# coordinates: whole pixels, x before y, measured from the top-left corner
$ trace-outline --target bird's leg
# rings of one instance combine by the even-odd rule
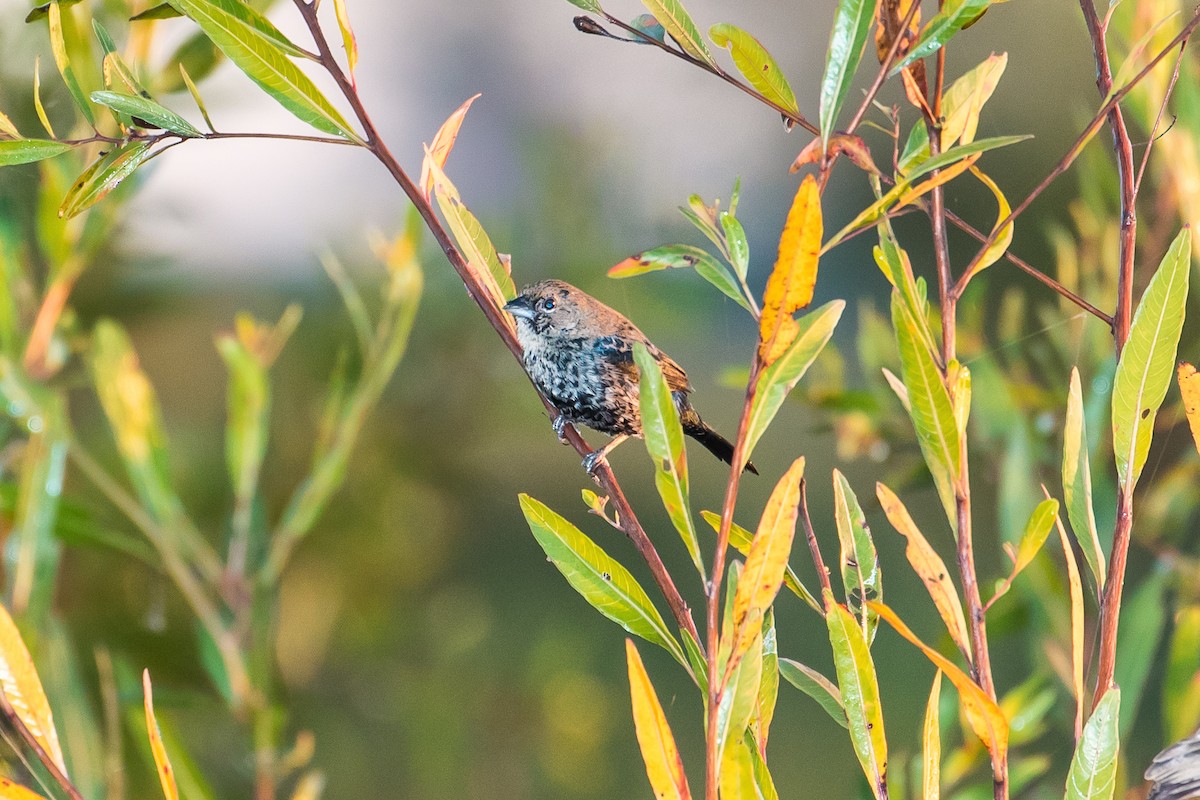
[[[583,467],[588,474],[592,475],[598,465],[606,460],[608,454],[624,441],[629,438],[629,434],[619,434],[602,447],[585,456],[582,462]]]
[[[552,422],[552,428],[559,440],[561,444],[569,444],[565,434],[565,427],[569,421],[566,415],[560,412]]]

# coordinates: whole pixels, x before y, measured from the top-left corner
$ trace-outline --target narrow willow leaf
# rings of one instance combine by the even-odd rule
[[[35,59],[35,68],[33,76],[33,99],[36,113],[43,128],[52,140],[57,138],[55,131],[50,122],[46,112],[41,98],[40,83],[40,56]]]
[[[1190,604],[1181,609],[1176,613],[1163,685],[1162,713],[1164,724],[1164,740],[1172,742],[1188,737],[1200,722],[1200,660],[1200,604]]]
[[[1062,475],[1064,498],[1068,518],[1098,588],[1098,594],[1102,594],[1106,575],[1105,556],[1100,544],[1094,512],[1092,489],[1081,382],[1078,369],[1073,366],[1071,376],[1064,430],[1064,441]]]
[[[602,14],[603,11],[599,3],[594,0],[566,0],[576,6],[592,13]]]
[[[689,800],[691,796],[682,762],[664,712],[638,652],[632,640],[626,638],[627,665],[635,729],[648,777],[656,798],[680,800]]]
[[[43,796],[7,778],[0,777],[0,797],[4,800],[45,800]]]
[[[1011,545],[1005,545],[1006,551],[1013,560],[1014,564],[1012,571],[997,588],[994,596],[989,602],[989,606],[1009,591],[1014,580],[1032,561],[1044,544],[1053,526],[1059,510],[1058,500],[1045,499],[1035,508],[1028,521],[1019,543],[1017,550],[1013,551]]]
[[[733,630],[728,633],[731,637],[731,653],[726,669],[727,673],[735,668],[752,641],[760,632],[764,617],[781,587],[793,543],[800,496],[800,482],[803,478],[805,459],[801,457],[795,460],[776,485],[767,502],[751,545],[733,603]]]
[[[242,342],[232,336],[222,336],[217,339],[217,348],[226,365],[229,376],[227,396],[227,417],[225,443],[227,467],[239,508],[248,509],[256,489],[268,442],[271,397],[267,366]]]
[[[183,16],[181,12],[174,8],[167,2],[163,2],[149,8],[142,12],[134,15],[129,18],[130,22],[177,18]]]
[[[352,77],[356,69],[358,58],[358,50],[356,38],[350,22],[346,5],[346,0],[334,0],[334,5],[336,17],[342,37],[347,60],[348,69]]]
[[[719,778],[720,790],[719,796],[724,800],[759,800],[759,791],[755,780],[751,750],[743,739],[732,740],[724,750],[721,761]]]
[[[462,202],[457,189],[430,155],[430,150],[426,148],[426,162],[429,166],[439,207],[468,263],[469,267],[476,277],[488,290],[497,306],[502,306],[516,296],[516,289],[510,274],[501,261],[495,247],[487,233],[477,219]]]
[[[715,66],[714,60],[693,20],[678,0],[643,0],[643,4],[687,54],[711,66]]]
[[[720,221],[725,237],[730,257],[730,262],[739,278],[744,281],[747,274],[749,262],[749,244],[743,227],[739,220],[730,212],[720,212]]]
[[[361,141],[339,111],[331,105],[313,82],[289,58],[289,53],[278,39],[266,34],[260,21],[267,21],[247,5],[236,0],[170,0],[171,4],[196,22],[216,46],[249,77],[297,118],[319,130],[357,142]]]
[[[10,118],[2,112],[0,112],[0,133],[15,139],[19,139],[23,138]]]
[[[720,695],[717,708],[717,735],[718,751],[724,753],[732,743],[741,741],[748,728],[757,706],[763,665],[762,656],[763,643],[761,633],[757,633],[750,641],[744,657],[732,672]]]
[[[934,358],[920,334],[920,323],[908,312],[897,290],[892,291],[892,317],[901,361],[903,381],[906,387],[911,406],[910,414],[924,459],[932,475],[952,530],[957,533],[956,486],[961,470],[960,439],[951,401]]]
[[[786,587],[818,613],[824,615],[824,609],[812,593],[799,579],[789,564],[785,570],[783,582]],[[754,534],[735,523],[731,523],[729,539],[729,544],[744,557],[748,555]],[[718,532],[721,524],[721,519],[720,515],[708,510],[701,510],[701,516],[711,527],[714,532]]]
[[[116,147],[87,168],[71,188],[59,209],[59,216],[70,219],[104,198],[137,169],[150,155],[151,142],[142,140],[132,140]]]
[[[147,668],[143,673],[144,709],[150,745],[163,793],[166,800],[180,800],[174,772],[165,747],[154,710],[152,688],[149,671]]]
[[[689,487],[686,454],[678,411],[673,395],[664,378],[659,363],[641,342],[634,344],[634,359],[639,371],[639,406],[646,448],[655,466],[655,484],[668,515],[680,535],[693,562],[703,578],[705,571],[700,552],[698,538],[689,506]]]
[[[927,703],[923,726],[922,743],[923,785],[922,800],[939,800],[940,796],[941,749],[939,719],[940,701],[940,693],[943,674],[939,669],[935,676]]]
[[[52,54],[61,76],[76,105],[90,126],[95,124],[95,117],[85,94],[71,65],[64,34],[64,24],[61,7],[59,0],[52,0],[48,9],[49,28]]]
[[[55,157],[71,150],[73,146],[63,142],[35,139],[19,139],[15,140],[0,140],[0,166],[6,166],[30,163]]]
[[[790,347],[768,367],[760,373],[747,423],[743,459],[748,460],[756,443],[764,433],[788,395],[829,341],[845,307],[845,300],[834,300],[807,314],[798,321],[795,335]]]
[[[1011,207],[1005,196],[993,180],[973,165],[969,170],[976,177],[992,192],[998,203],[997,221],[990,234],[996,239],[984,249],[976,264],[972,269],[970,275],[974,276],[999,260],[1007,250],[1013,238],[1014,232],[1014,223],[1010,221],[1004,224],[1003,228],[998,227],[1011,213]]]
[[[719,47],[729,48],[735,65],[753,88],[770,101],[794,114],[799,114],[797,102],[793,91],[776,61],[760,42],[752,35],[732,24],[722,23],[711,26],[709,32],[710,39]]]
[[[823,232],[819,190],[815,179],[809,174],[798,189],[788,214],[780,239],[777,259],[764,291],[760,330],[759,356],[765,366],[769,366],[783,354],[792,343],[797,334],[797,325],[792,315],[812,302],[817,275],[820,245]]]
[[[1181,393],[1184,409],[1195,446],[1200,452],[1200,375],[1195,366],[1187,362],[1180,362],[1177,369],[1177,378]],[[1,148],[4,143],[0,143]]]
[[[864,604],[867,599],[882,599],[881,575],[874,543],[865,516],[854,492],[840,470],[834,469],[833,474],[835,520],[840,544],[840,569],[848,606],[852,612],[859,615],[868,642],[872,641],[877,623]]]
[[[144,97],[111,91],[97,91],[90,94],[93,102],[110,108],[120,113],[138,118],[150,124],[146,127],[157,127],[190,138],[201,138],[203,134],[179,115],[154,101]]]
[[[1186,226],[1171,245],[1146,289],[1134,315],[1128,339],[1121,353],[1113,384],[1112,407],[1113,442],[1119,487],[1131,494],[1139,478],[1150,448],[1155,418],[1170,383],[1185,314],[1190,269],[1191,231]]]
[[[838,114],[852,83],[863,53],[872,21],[875,17],[878,0],[839,0],[829,44],[821,87],[819,113],[821,137],[826,149],[836,125]]]
[[[973,142],[982,108],[991,97],[1006,68],[1008,59],[1006,53],[994,54],[953,82],[944,95],[942,107],[945,120],[942,126],[941,150],[945,151],[961,140],[964,145]],[[919,163],[929,157],[930,152],[927,127],[922,121],[914,125],[899,164],[900,171],[906,173]]]
[[[836,603],[830,593],[826,591],[827,621],[843,708],[846,714],[851,739],[856,755],[877,800],[887,797],[887,774],[888,754],[877,677],[867,641],[857,620],[846,608]]]
[[[665,245],[630,256],[609,269],[607,275],[612,278],[626,278],[666,269],[690,268],[748,311],[750,307],[732,274],[714,256],[699,248],[688,245]]]
[[[950,40],[959,31],[973,22],[988,9],[994,0],[949,0],[942,5],[940,10],[927,24],[917,42],[905,57],[899,60],[889,75],[893,76],[906,66],[916,60],[925,58],[933,54]]]
[[[199,91],[183,63],[179,63],[179,69],[182,80],[197,106],[209,130],[215,132],[215,127],[210,116],[205,103]]]
[[[847,716],[841,700],[840,690],[822,674],[804,665],[786,658],[779,658],[779,669],[782,676],[792,685],[813,699],[842,727],[848,728]]]
[[[769,609],[764,619],[762,630],[762,668],[757,703],[753,718],[752,732],[756,741],[765,749],[768,743],[771,724],[773,720],[778,694],[779,683],[778,652],[778,642],[773,609]]]
[[[444,170],[447,159],[455,144],[466,115],[473,102],[482,95],[478,93],[465,101],[445,120],[436,133],[425,160],[423,160],[420,178],[420,185],[423,189],[426,199],[430,197],[434,184],[430,160],[438,167]]]
[[[944,562],[922,534],[899,498],[884,484],[876,483],[877,497],[885,514],[895,529],[907,539],[906,557],[928,591],[952,639],[970,664],[971,658],[969,635],[961,601]]]
[[[533,534],[549,558],[579,593],[605,616],[622,626],[625,630],[665,649],[684,666],[688,663],[681,647],[668,630],[661,616],[642,588],[624,566],[610,557],[597,545],[568,521],[528,495],[522,493],[519,497],[522,510]]]
[[[17,628],[6,608],[0,605],[0,689],[20,720],[56,764],[65,772],[66,768],[52,713],[36,668]]]
[[[1075,735],[1077,741],[1081,735],[1086,697],[1084,686],[1084,611],[1082,583],[1074,552],[1060,518],[1056,516],[1055,521],[1066,563],[1070,595],[1071,666],[1072,690],[1076,700]]]
[[[1009,729],[1007,720],[1002,710],[963,670],[937,651],[922,642],[899,618],[892,609],[881,603],[872,602],[871,607],[903,637],[921,650],[932,663],[942,671],[955,687],[958,692],[962,709],[972,729],[988,749],[992,757],[993,766],[999,764],[1008,748]]]
[[[1118,724],[1120,704],[1120,688],[1113,687],[1107,691],[1093,712],[1076,747],[1066,784],[1065,800],[1111,800],[1115,793],[1120,739],[1118,732]]]

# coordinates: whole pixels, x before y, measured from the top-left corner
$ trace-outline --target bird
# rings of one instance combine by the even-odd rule
[[[1197,730],[1193,735],[1173,744],[1155,756],[1144,775],[1145,779],[1153,782],[1147,800],[1185,800],[1200,797],[1200,730]]]
[[[583,464],[589,475],[624,440],[644,434],[639,405],[639,370],[633,355],[635,343],[642,343],[660,366],[678,412],[683,432],[697,441],[725,463],[732,463],[734,446],[703,421],[690,402],[691,385],[683,368],[658,348],[629,319],[587,293],[561,280],[544,280],[527,286],[502,308],[513,316],[526,370],[539,391],[560,412],[552,427],[563,441],[565,424],[574,422],[615,437],[585,458]],[[758,475],[752,462],[744,469]]]

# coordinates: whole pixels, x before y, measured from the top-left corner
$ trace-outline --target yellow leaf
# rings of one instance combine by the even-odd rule
[[[1008,722],[999,706],[973,681],[956,665],[937,651],[925,644],[902,622],[891,608],[882,603],[871,601],[867,604],[885,620],[904,638],[923,651],[926,657],[946,675],[954,685],[959,694],[962,709],[972,729],[989,750],[994,768],[998,768],[1008,747]]]
[[[928,179],[900,193],[899,197],[892,210],[897,210],[915,202],[919,198],[933,189],[948,182],[964,172],[973,165],[980,158],[981,154],[977,153],[967,157],[944,168]]]
[[[939,719],[940,693],[943,673],[939,670],[935,676],[927,704],[923,730],[923,800],[939,800],[940,790],[941,749]]]
[[[51,710],[31,657],[14,622],[5,608],[0,605],[0,689],[20,720],[65,775],[66,770],[63,754],[55,727]]]
[[[334,0],[334,5],[336,17],[342,37],[347,59],[348,69],[352,76],[356,68],[358,57],[358,51],[356,38],[351,26],[344,0]]]
[[[945,563],[921,533],[900,499],[885,484],[877,483],[877,496],[884,512],[895,529],[908,540],[906,556],[914,570],[922,580],[930,594],[937,610],[955,643],[970,663],[969,637],[961,601],[949,576]]]
[[[626,638],[627,662],[635,730],[655,798],[659,800],[691,800],[690,791],[678,751],[663,710],[633,641]]]
[[[1177,369],[1177,376],[1183,400],[1184,408],[1193,439],[1198,451],[1200,451],[1200,377],[1195,366],[1187,362],[1181,362]]]
[[[6,778],[0,778],[0,800],[45,800],[42,796],[21,785],[14,782]]]
[[[781,235],[777,259],[766,286],[760,323],[760,358],[767,366],[781,355],[795,337],[797,325],[792,315],[812,302],[823,232],[819,193],[816,181],[810,174],[803,181],[796,194]]]
[[[159,778],[166,800],[179,800],[179,796],[173,769],[167,755],[155,714],[153,705],[152,686],[149,672],[147,668],[143,673],[144,708],[149,741]]]
[[[1076,701],[1075,735],[1077,742],[1082,735],[1085,698],[1084,687],[1084,612],[1082,583],[1074,552],[1060,517],[1056,515],[1055,521],[1065,556],[1070,589],[1071,607],[1071,634],[1072,686]]]
[[[434,178],[433,171],[430,166],[431,160],[438,168],[443,168],[454,145],[467,112],[474,101],[482,95],[478,93],[466,101],[448,117],[439,129],[426,153],[421,169],[420,184],[427,200],[429,199],[434,185]]]
[[[734,598],[733,609],[733,632],[726,631],[725,636],[731,636],[732,647],[726,670],[727,675],[734,670],[760,630],[764,615],[773,602],[782,585],[794,537],[800,496],[799,485],[804,473],[805,458],[797,458],[777,484],[768,500],[750,548]]]
[[[1009,221],[1002,229],[997,228],[1009,215],[1011,211],[1010,205],[1005,196],[993,180],[976,167],[971,166],[970,171],[991,190],[998,203],[997,223],[993,228],[992,235],[996,236],[995,240],[988,246],[978,258],[977,262],[971,270],[971,277],[993,264],[1002,257],[1010,245],[1014,235],[1013,222]],[[996,230],[1001,230],[997,236]]]

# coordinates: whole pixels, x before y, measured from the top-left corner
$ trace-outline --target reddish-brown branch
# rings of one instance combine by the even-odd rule
[[[390,173],[416,208],[470,295],[511,353],[520,361],[522,352],[510,325],[487,291],[479,282],[420,190],[400,165],[381,138],[359,96],[356,88],[337,62],[318,20],[316,7],[304,0],[294,0],[317,46],[321,64],[335,81],[363,128],[367,147]],[[608,495],[619,516],[620,529],[628,536],[647,563],[679,626],[700,642],[699,634],[689,609],[653,545],[629,504],[611,468],[603,462],[595,469],[595,478]],[[565,428],[566,439],[582,457],[592,451],[575,429],[569,425]],[[542,396],[552,420],[558,415],[556,409]]]
[[[23,741],[34,753],[39,761],[52,778],[71,800],[83,800],[82,795],[26,725],[22,718],[16,711],[3,691],[0,691],[0,710],[7,722],[18,734]]]
[[[800,513],[809,548],[822,590],[822,605],[828,611],[826,604],[828,594],[832,592],[829,570],[823,559],[811,520],[808,506],[806,485],[808,479],[802,479],[800,485]]]

